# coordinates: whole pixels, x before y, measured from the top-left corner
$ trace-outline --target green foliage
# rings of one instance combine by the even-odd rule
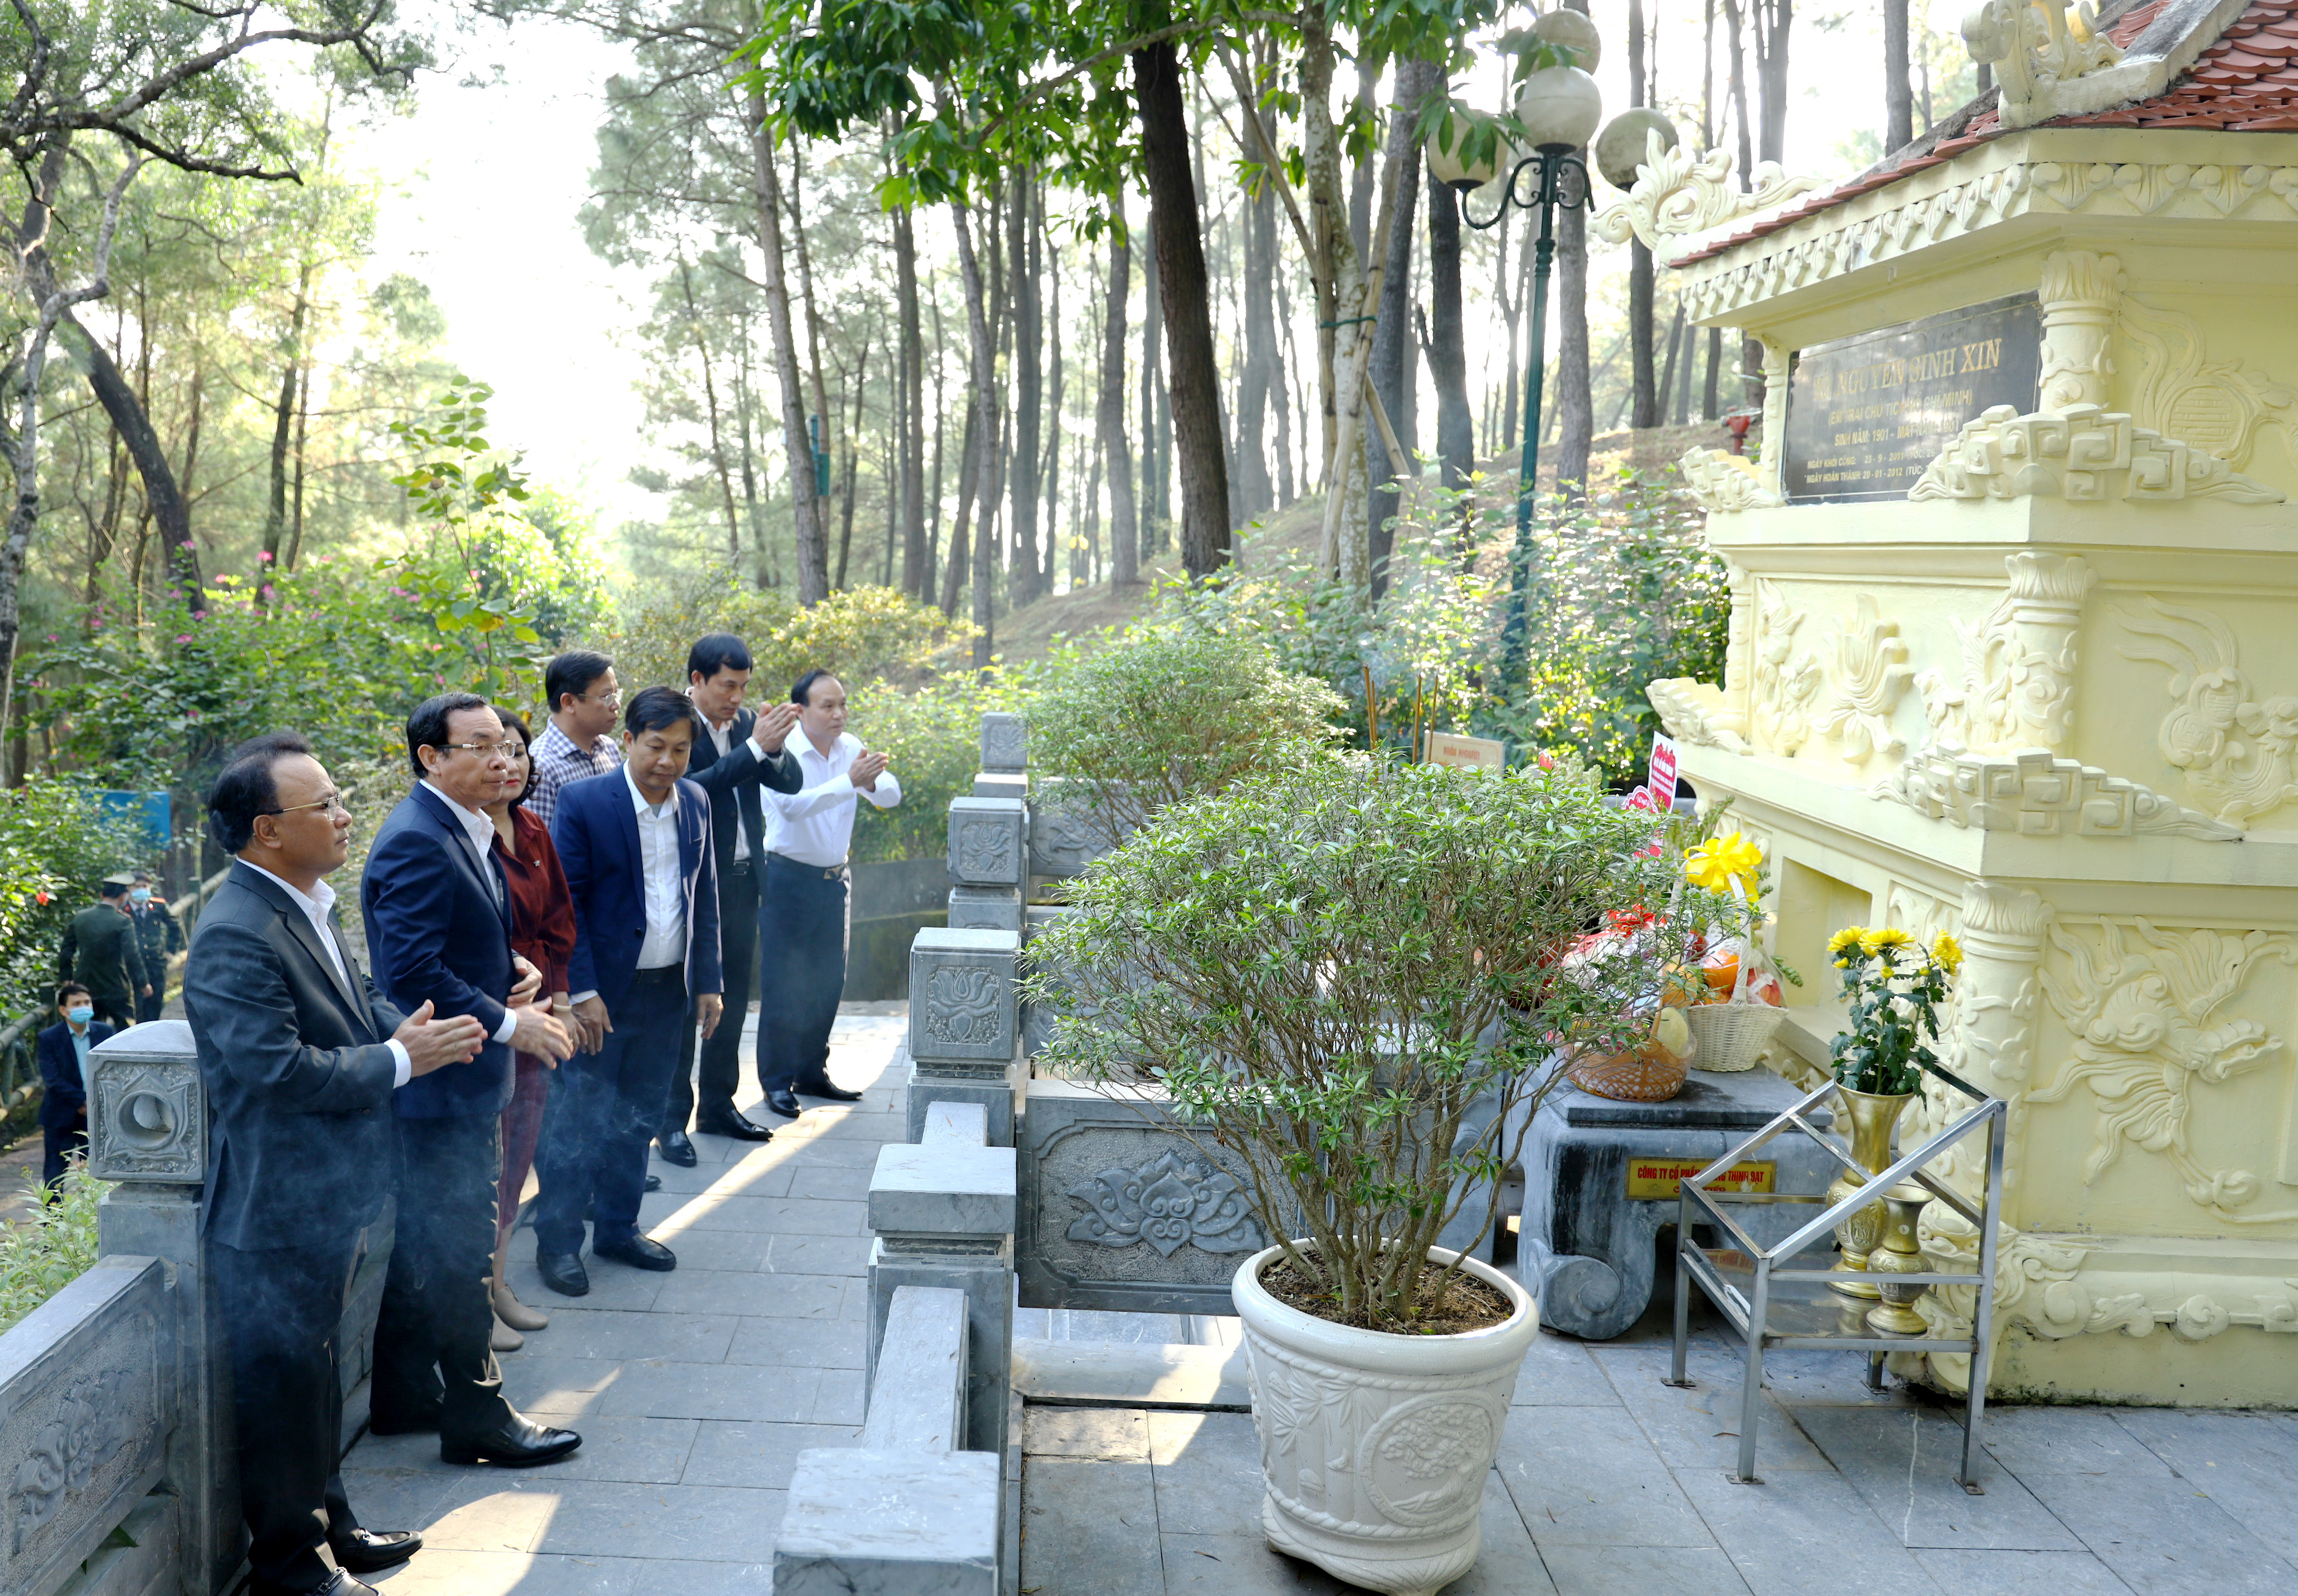
[[[1335,733],[1331,719],[1342,708],[1338,696],[1315,678],[1286,672],[1260,637],[1250,632],[1184,622],[1141,628],[1062,674],[1032,698],[1028,709],[1034,774],[1080,781],[1095,795],[1098,807],[1120,830],[1135,827],[1170,805],[1220,790],[1249,774],[1311,764]]]
[[[1608,809],[1594,781],[1558,770],[1494,774],[1355,757],[1270,771],[1169,810],[1070,886],[1077,913],[1032,937],[1028,993],[1058,1019],[1043,1066],[1104,1084],[1147,1073],[1169,1091],[1195,1136],[1236,1155],[1251,1171],[1252,1211],[1352,1322],[1400,1332],[1412,1329],[1427,1248],[1465,1203],[1497,1202],[1498,1177],[1517,1154],[1509,1132],[1554,1079],[1554,1036],[1614,1052],[1641,1041],[1662,977],[1706,900],[1618,947],[1616,956],[1557,967],[1587,927],[1677,891],[1678,855],[1645,853],[1650,821]],[[1466,1115],[1488,1093],[1501,1107],[1480,1130]]]
[[[1615,486],[1575,509],[1559,507],[1536,531],[1535,563],[1530,584],[1525,673],[1483,712],[1480,729],[1542,747],[1573,747],[1624,788],[1640,779],[1652,735],[1662,729],[1643,692],[1647,682],[1670,677],[1721,680],[1730,604],[1724,564],[1707,548],[1695,503],[1672,484],[1673,467],[1657,476],[1624,469]]]
[[[971,641],[971,629],[889,588],[871,586],[840,590],[812,607],[800,607],[789,589],[758,589],[720,579],[625,612],[613,632],[591,634],[583,643],[610,656],[626,692],[649,684],[686,685],[688,649],[695,638],[722,631],[741,637],[753,655],[753,701],[778,702],[806,669],[828,668],[855,693],[880,679],[919,680],[936,665],[950,663]]]
[[[105,876],[148,862],[143,845],[132,829],[103,817],[91,791],[66,782],[43,777],[0,795],[0,1023],[50,1007],[62,935],[71,917],[95,899],[97,883]]]
[[[98,1253],[98,1204],[109,1184],[90,1177],[77,1161],[68,1169],[58,1197],[44,1203],[25,1224],[0,1228],[0,1335],[11,1328],[94,1265]]]
[[[898,807],[882,812],[868,803],[858,806],[851,856],[866,861],[937,856],[946,852],[947,803],[969,793],[980,763],[980,719],[984,711],[1013,707],[1014,689],[1001,681],[985,684],[969,676],[957,676],[910,693],[886,683],[850,693],[849,732],[872,748],[885,750],[905,796]]]
[[[1925,1042],[1939,1038],[1938,1008],[1947,1001],[1949,983],[1963,956],[1955,938],[1942,934],[1927,951],[1902,930],[1852,926],[1835,932],[1828,947],[1841,975],[1841,995],[1849,1009],[1846,1029],[1833,1040],[1831,1072],[1843,1087],[1870,1094],[1909,1094],[1922,1089],[1922,1066],[1937,1064],[1938,1056]]]

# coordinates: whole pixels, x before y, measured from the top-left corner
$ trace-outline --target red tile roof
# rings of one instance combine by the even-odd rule
[[[2163,94],[2111,111],[2059,118],[2043,127],[2191,128],[2220,130],[2298,131],[2298,0],[2254,0]],[[1991,98],[1957,126],[1953,118],[1940,125],[1941,136],[1927,145],[1921,140],[1895,160],[1670,262],[1677,268],[1711,258],[1942,162],[1999,136],[2005,132]],[[2126,49],[2162,10],[2169,0],[2150,0],[2117,18],[2105,32],[2109,40]]]

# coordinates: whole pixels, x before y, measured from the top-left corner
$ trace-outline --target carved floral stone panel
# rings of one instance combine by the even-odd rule
[[[1114,1248],[1146,1244],[1168,1259],[1185,1245],[1216,1253],[1253,1252],[1269,1245],[1261,1226],[1251,1217],[1237,1180],[1225,1170],[1177,1149],[1169,1149],[1133,1168],[1112,1168],[1069,1188],[1068,1195],[1087,1209],[1067,1228],[1068,1238]]]
[[[962,798],[950,801],[946,867],[952,881],[970,885],[1017,887],[1025,884],[1027,869],[1024,839],[1027,815],[1024,805],[1016,799]]]

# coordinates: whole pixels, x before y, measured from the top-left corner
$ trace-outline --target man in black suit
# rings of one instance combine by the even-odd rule
[[[212,1117],[203,1223],[224,1324],[231,1338],[242,1508],[252,1536],[252,1592],[351,1595],[371,1590],[351,1575],[394,1565],[420,1549],[419,1534],[364,1531],[351,1512],[340,1477],[342,1397],[335,1340],[361,1232],[377,1217],[391,1186],[393,1087],[475,1055],[484,1036],[475,1020],[434,1019],[429,1004],[405,1016],[384,1001],[343,952],[325,876],[345,862],[351,818],[327,773],[302,737],[280,732],[241,746],[219,777],[209,798],[211,833],[239,862],[201,915],[186,966],[183,992]]]
[[[513,1090],[512,1049],[556,1061],[573,1052],[565,1029],[533,998],[541,975],[510,949],[511,906],[494,851],[495,830],[482,807],[500,793],[514,748],[485,699],[455,692],[426,700],[407,720],[408,755],[419,782],[377,831],[360,887],[368,943],[379,989],[401,1008],[430,1002],[440,1014],[475,1018],[485,1039],[475,1057],[412,1082],[396,1093],[398,1199],[394,1245],[377,1329],[369,1427],[384,1435],[437,1429],[443,1460],[520,1468],[556,1460],[581,1444],[578,1434],[533,1424],[508,1404],[490,1344],[493,1320],[490,1286],[496,1238],[500,1114]]]
[[[114,1027],[95,1020],[92,997],[85,985],[67,981],[57,989],[56,1004],[65,1018],[37,1034],[37,1063],[44,1087],[38,1119],[45,1135],[43,1183],[52,1192],[59,1187],[71,1155],[84,1151],[88,1142],[85,1067],[88,1051],[114,1034]]]
[[[690,1118],[697,1130],[751,1142],[768,1141],[772,1132],[740,1113],[732,1101],[739,1082],[741,1035],[757,968],[758,875],[765,854],[761,790],[795,793],[801,779],[798,764],[783,751],[783,743],[798,719],[797,705],[778,703],[759,715],[742,707],[754,661],[741,639],[721,632],[695,641],[689,653],[690,698],[703,721],[686,775],[708,795],[718,885],[724,989],[723,1019],[699,1048],[699,1112],[694,1080],[697,1025],[684,1027],[681,1056],[658,1144],[665,1162],[691,1168],[698,1157],[686,1132]]]

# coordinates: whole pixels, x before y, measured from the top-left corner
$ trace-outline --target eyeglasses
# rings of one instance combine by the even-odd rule
[[[493,754],[508,760],[524,751],[518,743],[511,740],[493,742],[477,741],[441,745],[447,748],[469,751],[482,757]]]
[[[304,804],[260,811],[258,815],[283,815],[306,810],[323,810],[331,817],[337,815],[349,815],[350,811],[339,793],[330,793],[320,799]]]
[[[596,703],[608,709],[619,709],[623,701],[623,694],[617,690],[596,697],[587,694],[576,694],[579,702]]]

